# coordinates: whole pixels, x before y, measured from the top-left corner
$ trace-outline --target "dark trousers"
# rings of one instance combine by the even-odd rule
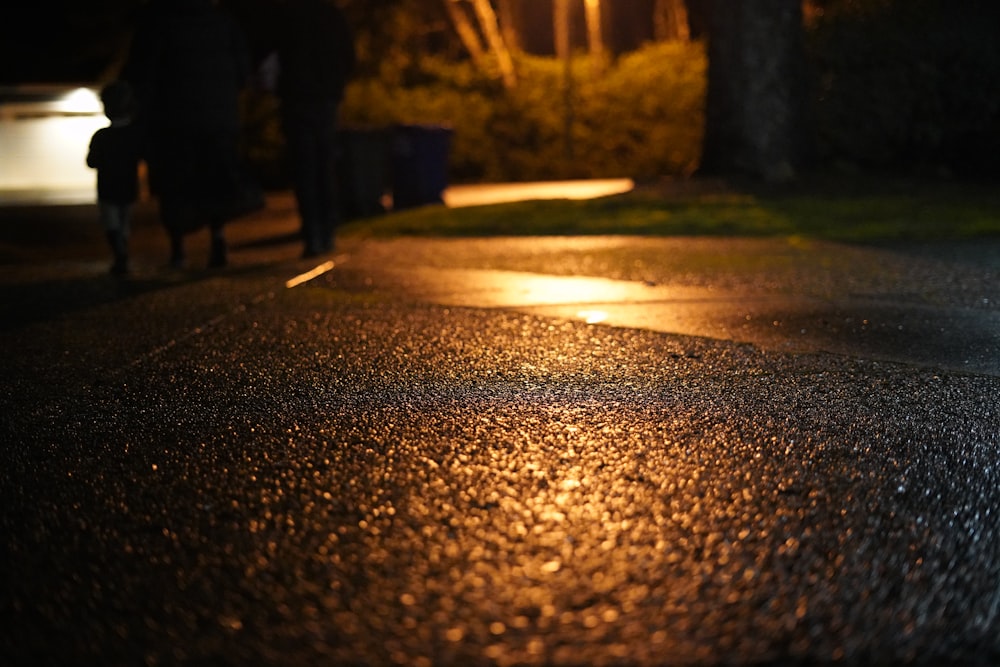
[[[337,147],[337,103],[332,101],[313,102],[284,102],[282,112],[285,135],[301,225],[301,231],[305,254],[311,256],[332,250],[335,230],[339,221],[338,182],[336,171]]]
[[[223,267],[227,262],[224,227],[238,195],[236,176],[238,172],[236,129],[214,127],[194,128],[157,128],[148,160],[150,169],[150,185],[159,202],[160,217],[169,235],[171,243],[171,265],[179,267],[185,263],[184,239],[186,235],[208,226],[211,232],[212,248],[209,264],[214,267]]]

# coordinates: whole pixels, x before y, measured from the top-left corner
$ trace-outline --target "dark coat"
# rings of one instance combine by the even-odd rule
[[[144,119],[153,131],[165,127],[237,130],[240,118],[239,98],[250,77],[250,59],[245,37],[237,24],[227,15],[216,9],[210,0],[152,0],[138,22],[131,50],[121,78],[131,83],[139,101]]]
[[[240,97],[250,75],[250,59],[245,37],[236,23],[207,0],[152,0],[138,22],[131,50],[121,78],[131,83],[138,99],[141,119],[147,138],[146,153],[151,189],[161,200],[161,209],[187,212],[163,221],[173,231],[185,231],[205,223],[206,219],[226,218],[242,194],[237,148],[240,125]]]
[[[291,0],[284,5],[278,24],[277,48],[280,64],[278,94],[284,103],[338,102],[342,100],[346,84],[355,66],[355,53],[352,33],[344,15],[335,5],[323,0]]]
[[[138,168],[142,147],[142,138],[135,122],[126,124],[115,124],[98,130],[92,137],[87,157],[87,165],[97,170],[97,193],[99,201],[120,204],[129,204],[137,201],[139,189]]]

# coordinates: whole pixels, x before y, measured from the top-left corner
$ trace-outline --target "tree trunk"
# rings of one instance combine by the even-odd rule
[[[588,37],[588,44],[589,52],[594,56],[601,56],[604,50],[602,25],[601,16],[601,0],[585,0],[585,15]]]
[[[459,37],[474,63],[478,65],[484,61],[485,51],[477,31],[464,10],[459,4],[462,0],[441,0]]]
[[[656,38],[661,41],[678,41],[687,42],[690,38],[690,32],[687,8],[684,0],[657,0],[655,7],[654,25]]]
[[[571,29],[569,0],[554,0],[553,5],[553,16],[554,38],[555,51],[557,58],[564,59],[569,57],[571,46]]]
[[[794,178],[808,154],[805,127],[805,110],[806,100],[803,71],[801,0],[741,0],[737,2],[715,0],[712,4],[709,37],[709,65],[705,139],[703,148],[702,171],[708,173],[745,173],[772,181],[787,181]]]
[[[568,162],[572,161],[574,154],[573,131],[574,120],[573,97],[572,46],[572,29],[570,11],[570,0],[554,0],[553,9],[554,38],[557,57],[563,62],[563,68],[564,152]]]
[[[504,84],[507,89],[513,89],[517,83],[516,73],[512,57],[500,31],[496,14],[489,0],[472,0],[480,25],[492,52],[497,58]]]
[[[517,52],[522,50],[522,43],[518,28],[520,24],[520,18],[518,9],[513,0],[498,0],[497,5],[497,11],[502,34],[506,44],[510,50]]]

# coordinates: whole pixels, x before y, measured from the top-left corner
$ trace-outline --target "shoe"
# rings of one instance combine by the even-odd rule
[[[171,252],[168,266],[173,269],[184,269],[186,262],[186,255],[184,247],[183,238],[182,234],[171,234]]]
[[[210,254],[208,266],[210,268],[222,268],[226,267],[228,263],[227,250],[225,242],[221,240],[213,239]]]
[[[121,258],[116,258],[116,259],[110,268],[110,274],[114,276],[124,276],[129,273],[129,269],[127,259]]]
[[[106,236],[113,253],[114,260],[110,270],[110,274],[118,276],[128,273],[128,253],[126,236],[119,230],[113,230],[107,232]]]

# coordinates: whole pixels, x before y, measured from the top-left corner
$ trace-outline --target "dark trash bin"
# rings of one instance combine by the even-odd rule
[[[341,211],[346,220],[376,216],[385,212],[384,198],[389,190],[389,159],[390,133],[387,129],[369,128],[345,128],[339,131],[339,156],[338,173]]]
[[[393,209],[401,209],[430,204],[443,204],[443,193],[447,185],[448,160],[453,130],[445,126],[435,125],[400,125],[395,128],[392,145],[392,179]]]

